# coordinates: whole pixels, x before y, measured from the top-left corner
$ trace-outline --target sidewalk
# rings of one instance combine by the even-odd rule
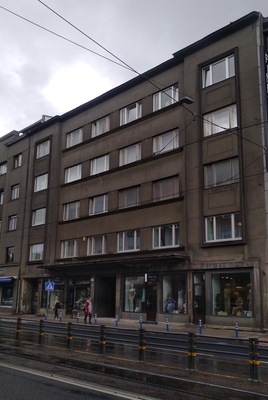
[[[169,322],[168,324],[165,322],[161,322],[153,323],[155,322],[142,321],[142,328],[148,331],[154,331],[178,333],[194,333],[198,335],[232,338],[259,338],[259,340],[268,341],[268,331],[260,332],[260,330],[241,327],[240,328],[238,323],[238,330],[236,327],[215,325],[204,325],[200,327],[199,325],[191,324]],[[101,325],[112,327],[135,329],[140,329],[140,320],[119,319],[117,322],[115,318],[96,318],[92,317],[92,324]],[[71,322],[74,324],[78,323],[83,324],[83,313],[79,318],[79,322],[77,322],[77,318],[73,318],[69,315],[62,315],[61,319],[53,320],[54,314],[52,309],[48,316],[48,321],[57,323],[62,322],[66,323]],[[0,318],[6,317],[15,319],[19,317],[26,320],[38,320],[46,318],[42,315],[24,314],[20,315],[8,314],[2,313],[4,314],[0,314]]]

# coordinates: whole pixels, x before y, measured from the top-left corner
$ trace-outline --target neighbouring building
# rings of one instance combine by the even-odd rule
[[[260,328],[268,327],[268,260],[267,255],[268,213],[267,148],[268,136],[267,113],[268,75],[268,19],[257,12],[253,12],[174,54],[171,59],[104,94],[60,116],[46,117],[19,132],[13,131],[0,139],[0,312],[33,313],[53,307],[55,296],[59,296],[65,313],[70,314],[74,308],[81,308],[87,294],[91,294],[95,313],[100,317],[114,317],[164,321],[168,314],[170,322],[196,323],[200,320],[208,324],[233,325],[239,319],[240,326]]]

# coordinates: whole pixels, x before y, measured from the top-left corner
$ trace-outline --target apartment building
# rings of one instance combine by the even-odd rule
[[[99,316],[162,321],[168,316],[170,321],[232,325],[238,320],[241,326],[261,328],[268,327],[267,279],[267,167],[268,19],[257,12],[253,12],[174,54],[172,58],[141,75],[61,116],[45,118],[19,132],[14,131],[0,139],[0,312],[35,313],[53,306],[55,297],[59,296],[65,313],[70,314],[74,308],[80,309],[87,294],[92,295],[94,312]]]

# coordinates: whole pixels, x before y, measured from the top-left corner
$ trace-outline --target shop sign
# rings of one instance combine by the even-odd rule
[[[158,280],[158,276],[154,274],[145,274],[145,282],[152,282],[150,283],[154,282],[157,282]]]

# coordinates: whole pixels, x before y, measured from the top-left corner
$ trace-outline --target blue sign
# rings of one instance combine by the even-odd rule
[[[48,291],[54,291],[54,282],[45,282],[45,290]]]

